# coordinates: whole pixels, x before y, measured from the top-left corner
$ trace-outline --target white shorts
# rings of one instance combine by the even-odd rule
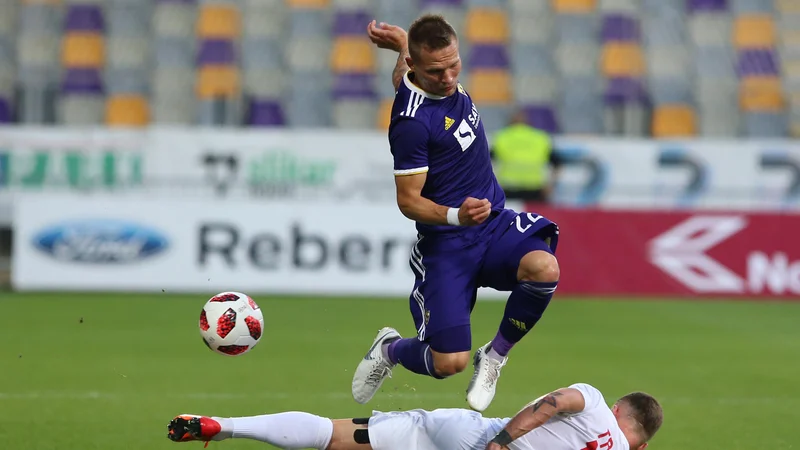
[[[487,434],[489,420],[483,418],[480,413],[464,409],[438,409],[431,411],[418,409],[414,410],[383,413],[375,410],[368,423],[368,431],[372,450],[484,450],[488,441]]]

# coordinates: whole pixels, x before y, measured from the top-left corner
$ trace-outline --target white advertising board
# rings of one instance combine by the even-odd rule
[[[13,286],[19,290],[34,290],[212,292],[235,290],[251,293],[345,295],[408,296],[413,286],[414,277],[408,262],[411,247],[416,240],[414,224],[403,216],[394,204],[363,203],[338,205],[333,203],[259,202],[251,200],[154,200],[138,195],[69,195],[27,194],[15,204],[15,217]],[[507,295],[486,288],[480,295],[503,298]]]

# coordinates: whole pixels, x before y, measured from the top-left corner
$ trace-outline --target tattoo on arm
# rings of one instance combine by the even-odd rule
[[[408,50],[404,48],[399,54],[396,65],[392,75],[392,80],[394,88],[397,89],[403,77],[408,70],[409,69],[404,59],[408,56]]]
[[[557,402],[557,397],[564,395],[559,392],[552,392],[539,400],[532,405],[532,413],[536,413],[543,405],[547,404],[552,406],[556,409],[558,407]]]

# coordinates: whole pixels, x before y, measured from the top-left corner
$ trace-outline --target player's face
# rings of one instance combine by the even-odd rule
[[[454,41],[447,47],[436,50],[420,49],[418,58],[409,62],[409,68],[414,71],[416,83],[425,91],[435,95],[448,96],[456,93],[461,66],[461,61],[458,49],[458,42]]]

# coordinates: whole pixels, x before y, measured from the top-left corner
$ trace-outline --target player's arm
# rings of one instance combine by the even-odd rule
[[[577,388],[561,388],[538,399],[527,406],[509,421],[505,428],[498,433],[486,449],[498,449],[508,446],[508,444],[549,421],[555,415],[561,413],[577,413],[583,411],[586,406],[584,396]]]
[[[391,25],[382,22],[378,24],[373,20],[368,26],[367,33],[372,42],[376,44],[379,48],[383,48],[393,50],[399,53],[395,68],[392,74],[392,82],[395,90],[397,90],[402,79],[405,74],[409,69],[405,59],[409,57],[407,42],[407,34],[405,30],[399,26]]]
[[[428,148],[429,132],[425,125],[418,121],[409,119],[400,119],[390,127],[389,137],[391,150],[394,157],[394,171],[396,188],[397,204],[404,216],[419,223],[434,225],[477,225],[487,219],[491,211],[491,203],[485,199],[467,198],[458,208],[439,204],[423,196],[422,192],[427,179],[428,165]]]

